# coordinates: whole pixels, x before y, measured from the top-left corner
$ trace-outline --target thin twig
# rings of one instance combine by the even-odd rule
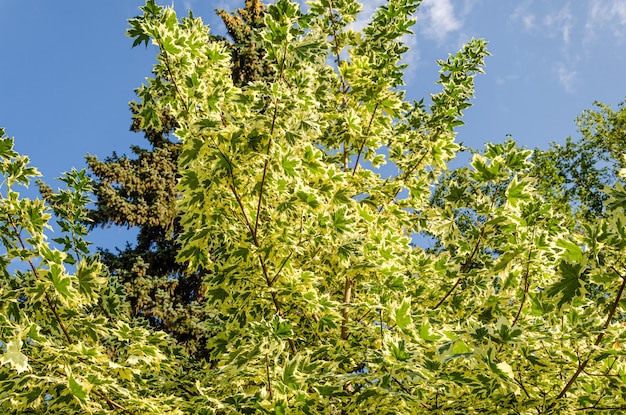
[[[269,394],[270,400],[273,400],[273,392],[271,382],[269,367],[269,359],[267,355],[266,356],[266,372],[268,388],[268,392]]]
[[[293,251],[290,251],[289,255],[282,261],[280,266],[279,268],[270,282],[270,285],[271,287],[280,275],[284,267],[288,261],[291,257],[293,253]]]
[[[618,305],[623,293],[624,289],[626,286],[626,278],[620,274],[614,266],[610,267],[618,276],[622,278],[622,283],[615,300],[612,305],[602,330],[595,341],[594,346],[598,346],[604,337],[616,311]],[[556,401],[560,399],[564,396],[574,383],[590,361],[591,357],[589,357],[578,364],[578,368],[548,408],[550,409],[556,405]]]
[[[344,307],[342,313],[341,338],[345,341],[348,337],[348,328],[347,326],[349,318],[349,310],[348,305],[350,304],[352,295],[353,281],[347,275],[345,279],[344,294],[344,299],[343,297]]]
[[[56,306],[50,297],[47,292],[44,292],[44,297],[49,307],[53,313],[63,333],[69,344],[73,344],[73,341],[70,335],[58,313]],[[23,250],[27,250],[16,224],[11,216],[12,215],[7,215],[10,223],[21,246]],[[31,259],[28,259],[27,261],[36,279],[39,279],[39,274]]]
[[[162,55],[165,57],[165,64],[171,81],[175,89],[177,94],[180,98],[182,104],[186,112],[189,114],[189,108],[186,102],[184,101],[183,96],[177,84],[171,68],[169,56],[167,52],[164,49],[160,40],[156,38],[154,39],[156,40]]]
[[[328,5],[331,25],[333,36],[333,40],[334,52],[337,62],[337,66],[340,79],[342,86],[342,107],[345,107],[347,103],[347,98],[348,86],[343,75],[341,71],[342,62],[340,54],[337,29],[336,28],[336,23],[334,17],[334,12],[332,2],[332,0],[329,0]],[[344,141],[343,146],[343,167],[344,171],[348,171],[348,143]]]
[[[490,213],[482,227],[481,232],[476,242],[472,252],[470,256],[467,260],[463,265],[460,271],[461,276],[459,276],[456,282],[453,286],[437,304],[432,308],[435,310],[440,307],[451,294],[454,290],[460,283],[464,276],[463,274],[467,273],[470,267],[473,263],[474,258],[477,253],[479,248],[481,244],[486,231],[488,222],[492,219],[492,213]],[[489,210],[493,210],[500,190],[500,184],[498,184],[494,193]]]
[[[90,392],[102,399],[108,404],[111,409],[118,409],[129,415],[135,415],[135,413],[131,411],[109,398],[105,393],[92,389]],[[47,368],[49,365],[33,357],[21,350],[20,352],[30,360]],[[53,368],[54,371],[61,376],[67,378],[67,373],[57,368]],[[80,360],[84,362],[81,358]]]
[[[355,174],[364,148],[368,137],[370,133],[372,124],[375,117],[375,115],[379,105],[379,102],[377,101],[373,111],[372,112],[369,122],[368,127],[366,131],[362,142],[359,148],[356,159],[352,174],[353,175]]]

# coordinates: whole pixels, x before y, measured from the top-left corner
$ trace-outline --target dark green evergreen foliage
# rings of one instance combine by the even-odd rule
[[[579,216],[589,219],[603,215],[607,198],[606,194],[602,192],[605,186],[612,186],[619,180],[618,173],[626,164],[624,157],[626,153],[626,100],[619,105],[618,111],[613,110],[610,105],[594,102],[594,108],[586,110],[577,118],[576,123],[581,136],[577,141],[569,137],[563,145],[552,143],[548,151],[536,150],[533,156],[533,167],[540,186],[555,205],[571,209]]]
[[[269,77],[272,73],[271,65],[267,61],[263,60],[264,53],[260,43],[255,36],[255,30],[264,27],[263,15],[265,8],[261,0],[246,0],[244,9],[239,9],[234,13],[229,13],[224,10],[217,10],[216,12],[222,19],[233,42],[227,42],[229,47],[232,51],[232,75],[235,85],[240,86],[246,85],[251,82]]]
[[[126,288],[127,296],[134,316],[146,318],[151,324],[172,334],[190,353],[199,358],[207,356],[206,339],[210,332],[202,323],[205,319],[202,305],[204,301],[202,281],[205,270],[188,273],[185,264],[176,263],[177,244],[176,239],[180,231],[176,201],[178,196],[177,185],[177,161],[180,151],[180,144],[171,134],[175,127],[175,121],[165,112],[161,116],[163,128],[159,130],[141,130],[136,119],[130,129],[135,132],[143,132],[150,147],[131,146],[131,156],[113,154],[103,160],[87,155],[87,162],[93,176],[96,206],[90,215],[92,227],[124,226],[138,229],[137,241],[113,252],[105,249],[101,253],[103,261]],[[255,41],[255,30],[263,25],[264,6],[260,0],[246,0],[245,8],[231,14],[221,10],[216,11],[224,22],[232,41],[222,38],[233,52],[232,72],[235,83],[241,85],[269,76],[272,71],[263,62],[261,49]],[[131,103],[132,114],[139,112],[137,104]]]

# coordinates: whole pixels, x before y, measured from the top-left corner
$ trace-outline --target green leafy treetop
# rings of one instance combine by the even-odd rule
[[[42,200],[25,198],[19,194],[39,172],[29,164],[28,158],[13,151],[13,139],[6,137],[0,128],[0,227],[2,247],[0,258],[0,411],[5,414],[42,413],[59,414],[110,413],[179,413],[179,399],[167,391],[173,389],[169,379],[177,376],[176,349],[164,333],[155,332],[128,320],[122,288],[109,279],[99,259],[89,253],[85,225],[91,183],[85,171],[72,170],[61,179],[67,188],[49,195],[55,207],[51,212]],[[48,241],[51,213],[56,217],[60,236]]]
[[[148,3],[144,17],[132,23],[131,35],[155,43],[160,50],[154,78],[138,92],[143,108],[137,116],[143,127],[159,128],[157,112],[169,110],[179,123],[175,133],[184,143],[179,160],[182,221],[180,260],[212,271],[205,276],[209,325],[216,334],[210,339],[212,365],[201,384],[208,404],[220,413],[265,411],[275,413],[408,413],[549,412],[593,406],[622,407],[620,388],[601,387],[623,369],[615,357],[621,312],[617,306],[624,286],[619,219],[624,214],[617,207],[612,220],[589,226],[590,234],[570,234],[563,225],[567,219],[543,203],[531,173],[530,152],[510,144],[492,145],[477,155],[445,194],[446,205],[430,205],[431,190],[448,160],[455,156],[454,129],[473,92],[473,74],[479,72],[486,52],[483,40],[473,40],[440,64],[442,92],[432,96],[430,110],[403,102],[401,54],[407,50],[399,40],[409,29],[416,2],[396,0],[379,9],[362,34],[348,29],[360,7],[357,2],[311,2],[308,14],[302,14],[295,3],[280,0],[267,9],[261,38],[275,77],[241,87],[232,83],[230,54],[221,44],[210,41],[200,21],[185,18],[180,24],[171,10]],[[412,235],[426,231],[443,242],[440,252],[426,252],[412,246]],[[590,255],[599,238],[615,241],[598,256]],[[381,178],[378,167],[393,165],[392,177]],[[459,211],[470,217],[469,226],[458,226]]]
[[[588,109],[581,114],[576,121],[581,138],[576,141],[569,137],[563,146],[554,142],[546,152],[537,150],[533,156],[534,168],[540,181],[540,185],[556,205],[571,209],[578,216],[584,219],[591,219],[605,215],[605,204],[609,196],[603,191],[606,185],[615,185],[619,179],[619,171],[626,167],[626,108],[625,102],[621,103],[617,111],[605,104],[596,102],[593,109]]]
[[[102,251],[102,260],[125,288],[134,316],[147,319],[154,326],[171,334],[197,358],[205,358],[209,355],[205,347],[210,332],[202,325],[206,317],[202,305],[204,298],[202,279],[205,271],[201,269],[189,273],[185,264],[176,262],[177,240],[180,230],[176,201],[180,192],[176,189],[177,174],[177,161],[180,151],[180,143],[170,135],[176,125],[176,120],[166,111],[156,115],[160,118],[160,128],[142,128],[136,117],[130,129],[136,132],[143,131],[150,147],[131,146],[133,157],[113,155],[103,160],[87,155],[87,162],[95,181],[93,185],[97,208],[89,212],[89,227],[117,225],[138,228],[137,241],[117,252]],[[255,37],[256,30],[263,26],[264,5],[259,1],[251,0],[235,14],[218,11],[226,26],[232,41],[211,34],[210,41],[222,42],[231,52],[233,59],[232,76],[235,83],[241,86],[270,75],[272,68],[262,62],[263,52]],[[40,187],[46,196],[53,191],[42,183]],[[131,109],[134,114],[141,110],[137,104],[131,102]]]
[[[608,191],[607,215],[570,233],[567,212],[546,204],[532,171],[531,152],[509,143],[489,144],[438,193],[445,203],[431,203],[433,187],[458,149],[453,133],[473,93],[473,79],[487,54],[485,42],[475,38],[440,63],[442,92],[432,95],[430,108],[404,102],[401,55],[407,50],[400,39],[409,32],[418,1],[392,0],[379,9],[362,33],[349,29],[361,6],[355,1],[312,1],[306,14],[293,1],[281,0],[267,7],[259,38],[274,77],[240,85],[233,83],[231,49],[212,39],[199,18],[178,19],[173,10],[148,2],[128,29],[136,44],[153,42],[159,49],[153,78],[138,90],[137,121],[141,129],[161,130],[162,113],[176,120],[175,134],[182,142],[178,165],[182,233],[177,257],[193,272],[203,268],[205,329],[213,334],[208,341],[209,362],[178,357],[162,337],[143,360],[125,354],[149,346],[150,331],[138,328],[136,339],[123,337],[110,352],[105,334],[89,344],[102,352],[96,369],[85,351],[67,364],[72,370],[32,411],[46,412],[46,399],[62,399],[88,413],[104,413],[103,403],[113,393],[109,412],[233,414],[248,413],[297,414],[378,414],[577,413],[626,410],[623,313],[621,300],[626,283],[626,191],[620,183]],[[62,334],[74,317],[78,332],[100,313],[95,307],[55,318],[50,306],[19,309],[19,300],[13,300],[22,315],[51,333],[57,347],[49,350],[19,332],[2,301],[3,337],[1,405],[15,412],[28,406],[24,382],[38,382],[60,366],[40,366],[31,379],[23,359],[43,350],[55,358],[81,333]],[[45,278],[32,278],[34,287],[52,280],[54,307],[62,308],[67,284],[55,284],[46,250],[39,250]],[[119,365],[142,364],[125,384],[111,371],[110,360]],[[413,245],[414,236],[426,232],[440,242],[437,250],[423,250]],[[1,281],[11,298],[20,298],[17,284],[7,275]],[[96,329],[118,334],[106,315]],[[78,287],[69,297],[85,302]]]

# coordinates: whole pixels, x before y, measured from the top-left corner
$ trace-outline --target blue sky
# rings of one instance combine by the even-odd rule
[[[504,140],[509,133],[523,146],[546,148],[550,141],[563,142],[567,136],[576,135],[574,119],[595,100],[615,105],[626,99],[626,0],[524,0],[520,1],[476,0],[424,0],[420,9],[414,36],[406,39],[411,48],[405,59],[410,65],[405,79],[408,99],[419,99],[437,91],[437,60],[455,52],[472,37],[486,38],[492,56],[488,57],[484,74],[477,78],[474,106],[466,111],[466,125],[458,129],[458,140],[479,149],[487,142]],[[58,1],[42,0],[0,0],[0,24],[3,30],[0,39],[0,124],[16,141],[17,150],[29,156],[48,182],[73,167],[85,167],[84,155],[88,153],[104,157],[115,151],[119,154],[127,152],[130,144],[146,144],[141,135],[128,132],[131,117],[126,103],[134,98],[134,90],[149,76],[155,53],[153,47],[131,49],[131,41],[124,36],[128,18],[138,14],[143,0],[111,0],[104,2],[77,0]],[[190,8],[210,24],[214,33],[223,33],[223,27],[215,16],[213,9],[243,7],[244,0],[228,1],[189,0],[174,2],[180,15]],[[365,24],[380,0],[366,1],[357,26]],[[123,231],[110,230],[107,237],[125,238]]]

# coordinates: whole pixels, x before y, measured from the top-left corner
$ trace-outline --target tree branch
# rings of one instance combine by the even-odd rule
[[[358,151],[357,156],[354,167],[352,173],[352,175],[354,175],[358,166],[360,158],[368,137],[370,133],[372,124],[375,117],[376,112],[380,102],[376,102],[376,104],[369,121],[368,127],[365,134],[362,142],[360,146]]]
[[[626,286],[626,278],[620,274],[614,266],[610,267],[618,276],[622,278],[622,282],[615,300],[612,305],[604,325],[602,331],[598,336],[593,346],[598,346],[604,337],[616,311],[618,305]],[[556,405],[556,401],[560,399],[564,396],[584,370],[592,357],[588,357],[587,359],[579,363],[577,369],[558,395],[553,402],[549,405],[549,409]]]
[[[337,63],[337,67],[340,79],[342,86],[341,92],[343,96],[342,101],[342,107],[345,107],[347,103],[347,93],[349,88],[341,71],[342,62],[340,54],[337,29],[336,28],[336,22],[334,18],[334,12],[333,7],[332,0],[328,0],[328,6],[333,37],[334,52]],[[346,172],[349,170],[348,165],[348,143],[344,141],[343,146],[343,168]]]
[[[347,325],[349,320],[349,310],[348,306],[351,301],[353,282],[347,275],[345,279],[344,294],[344,307],[342,313],[341,338],[345,341],[348,337],[348,329]]]
[[[273,392],[271,382],[269,367],[269,359],[267,355],[266,356],[266,372],[268,387],[268,391],[270,400],[273,400]]]
[[[474,258],[477,253],[480,246],[483,238],[486,232],[487,224],[491,219],[493,214],[490,213],[482,227],[481,232],[475,244],[470,256],[467,260],[463,265],[460,271],[461,275],[453,286],[444,296],[433,308],[433,311],[440,307],[451,294],[454,290],[460,283],[463,277],[463,274],[467,273],[469,269],[473,262]],[[489,210],[491,212],[493,209],[497,200],[501,185],[498,184],[494,193]]]
[[[60,317],[56,308],[55,304],[50,297],[47,292],[44,292],[44,297],[49,307],[53,313],[63,333],[69,344],[73,344],[73,341],[63,321]],[[24,243],[18,228],[10,214],[9,213],[8,218],[10,223],[15,233],[16,237],[20,244],[23,250],[27,249]],[[39,279],[39,274],[31,259],[27,259],[28,263],[36,279]]]

